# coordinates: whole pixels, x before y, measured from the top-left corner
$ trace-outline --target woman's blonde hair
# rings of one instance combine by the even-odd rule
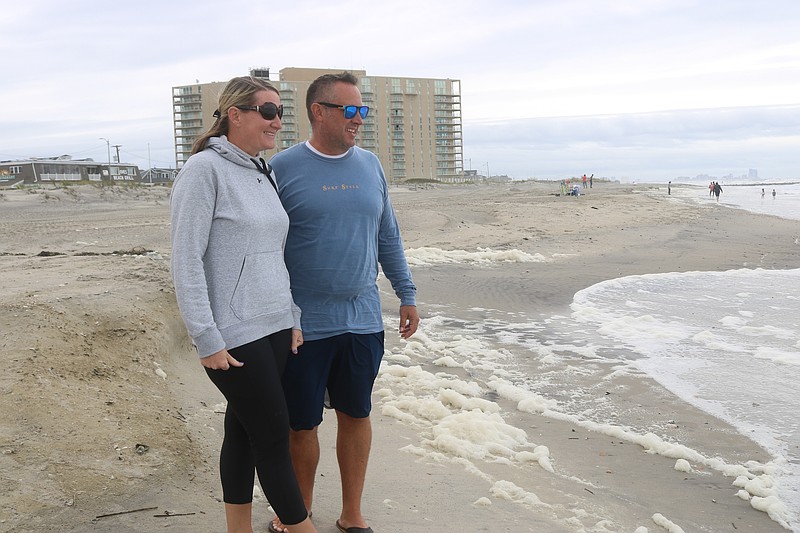
[[[255,94],[261,91],[266,90],[279,94],[277,89],[265,80],[248,76],[233,78],[228,82],[220,95],[217,109],[215,113],[216,120],[210,129],[195,140],[192,147],[191,156],[203,150],[211,137],[218,137],[222,135],[228,135],[229,127],[228,110],[232,107],[248,105],[259,105],[254,100]]]

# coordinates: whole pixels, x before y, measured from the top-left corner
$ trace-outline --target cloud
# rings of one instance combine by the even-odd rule
[[[107,156],[102,136],[140,158],[128,161],[145,167],[147,146],[164,166],[173,160],[171,87],[195,82],[225,81],[254,67],[307,67],[366,69],[369,75],[461,79],[465,158],[490,163],[493,172],[523,177],[545,172],[559,177],[575,168],[603,168],[610,172],[632,172],[697,164],[693,174],[724,166],[724,157],[731,157],[731,164],[773,165],[777,171],[798,166],[783,150],[791,136],[800,90],[800,39],[796,31],[800,3],[795,0],[729,0],[721,10],[717,4],[684,0],[612,1],[580,0],[497,0],[489,3],[477,0],[408,0],[401,6],[357,0],[274,3],[141,0],[135,3],[113,3],[97,0],[26,0],[5,5],[0,20],[0,66],[6,74],[0,87],[0,101],[6,103],[0,123],[0,158],[66,153],[85,154],[104,161]]]
[[[472,166],[477,168],[488,163],[492,174],[505,173],[517,178],[530,177],[561,178],[593,172],[600,176],[636,176],[640,179],[671,179],[679,174],[693,176],[702,172],[717,175],[746,173],[748,168],[762,168],[761,175],[775,177],[792,177],[798,174],[796,158],[791,148],[800,141],[800,105],[787,105],[674,111],[650,113],[572,117],[552,117],[498,121],[467,121],[464,127],[465,143],[465,157],[480,163]]]

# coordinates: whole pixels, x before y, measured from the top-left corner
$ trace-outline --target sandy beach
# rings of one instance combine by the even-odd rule
[[[417,287],[422,329],[409,343],[394,335],[397,302],[383,279],[388,354],[374,393],[374,440],[364,502],[365,515],[376,532],[635,532],[780,532],[789,526],[742,498],[734,481],[744,471],[753,476],[770,454],[726,423],[682,401],[647,376],[619,372],[613,363],[577,359],[563,364],[538,360],[503,346],[468,348],[481,335],[472,327],[480,323],[502,331],[496,310],[512,316],[568,316],[574,293],[595,283],[627,275],[670,272],[800,268],[798,222],[711,205],[693,206],[668,197],[664,186],[599,183],[579,198],[557,196],[558,183],[518,182],[497,185],[391,189]],[[217,467],[225,403],[197,363],[177,311],[169,273],[169,190],[161,187],[79,186],[0,191],[0,354],[7,367],[0,378],[0,532],[206,532],[226,530]],[[334,450],[335,417],[327,416],[322,428],[322,456],[312,517],[320,532],[334,533],[340,501]],[[511,388],[501,372],[511,360],[525,360],[525,373],[550,375],[549,385],[532,392]],[[262,496],[254,508],[256,531],[265,532],[271,513]],[[594,418],[552,407],[566,402],[593,407]],[[480,262],[482,256],[505,252],[526,260]],[[688,450],[698,452],[695,462],[678,463]]]

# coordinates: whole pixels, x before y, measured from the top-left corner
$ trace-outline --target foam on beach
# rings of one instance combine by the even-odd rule
[[[685,472],[716,472],[731,479],[731,498],[742,498],[785,528],[797,523],[798,487],[796,414],[800,408],[793,386],[800,378],[800,355],[791,341],[799,335],[798,319],[785,320],[800,295],[800,271],[746,271],[635,276],[602,283],[576,294],[571,315],[526,321],[503,321],[501,311],[472,309],[487,316],[479,325],[441,314],[428,317],[412,340],[387,353],[376,387],[381,413],[417,428],[421,439],[404,450],[431,461],[458,464],[490,484],[489,496],[547,509],[558,520],[590,523],[587,517],[526,487],[524,473],[533,464],[544,474],[584,485],[588,480],[565,472],[563,451],[533,440],[528,429],[511,420],[553,420],[639,446],[644,452],[675,460],[674,469]],[[684,399],[735,425],[771,452],[772,461],[730,461],[711,450],[698,450],[662,433],[673,425],[636,427],[617,422],[619,408],[608,402],[594,402],[595,393],[567,383],[592,383],[584,387],[600,387],[618,377],[643,373],[653,377]],[[795,290],[782,289],[783,299],[767,296],[768,306],[754,298],[766,287],[789,287]],[[669,531],[682,531],[680,527],[657,513],[652,520]],[[531,355],[539,370],[532,374],[519,353]],[[591,361],[613,365],[611,373],[599,374]],[[607,520],[600,509],[590,511],[591,520]],[[749,405],[747,410],[730,410],[737,405]]]
[[[408,262],[411,266],[426,266],[445,263],[459,263],[487,265],[505,263],[519,263],[544,262],[548,260],[541,254],[530,254],[517,249],[505,250],[495,250],[488,248],[479,248],[475,251],[455,250],[445,250],[434,247],[422,247],[405,250]]]

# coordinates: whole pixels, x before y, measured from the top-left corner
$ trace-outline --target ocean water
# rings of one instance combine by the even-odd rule
[[[633,276],[600,283],[575,294],[571,319],[592,329],[599,337],[595,344],[622,345],[641,357],[629,362],[684,400],[729,423],[768,451],[773,458],[776,493],[795,523],[800,505],[800,397],[797,391],[800,380],[800,270],[777,271],[740,269],[724,272],[692,272]]]
[[[569,314],[534,317],[510,314],[501,309],[464,309],[430,308],[431,314],[413,340],[390,352],[376,386],[384,414],[425,429],[426,439],[404,451],[437,460],[463,461],[477,475],[493,482],[492,495],[525,504],[547,505],[521,483],[496,478],[480,466],[482,461],[505,462],[516,469],[533,462],[548,472],[556,472],[549,449],[528,440],[524,428],[513,427],[495,400],[517,401],[517,411],[535,413],[638,444],[650,452],[684,460],[687,470],[699,465],[731,477],[731,497],[740,497],[789,530],[800,531],[800,365],[800,269],[781,271],[739,269],[723,272],[668,273],[625,277],[602,282],[575,293]],[[592,375],[592,361],[611,362],[615,373],[650,376],[683,400],[728,423],[768,452],[769,462],[726,463],[709,450],[693,450],[648,427],[615,422],[616,412],[598,400],[597,390],[573,390],[571,398],[559,394],[571,372],[602,388],[609,375]],[[775,186],[777,196],[761,198],[760,186],[724,186],[721,205],[800,220],[800,184]],[[420,249],[406,251],[415,269],[439,263],[474,264],[476,268],[501,268],[506,262],[548,261],[545,257],[515,251]],[[712,202],[699,187],[680,187],[672,191],[677,201]],[[425,372],[424,362],[433,360],[440,372]],[[568,514],[568,510],[550,509],[556,514]],[[539,371],[530,372],[534,361]],[[386,316],[387,324],[397,317]]]
[[[722,183],[722,191],[719,201],[719,205],[747,210],[755,213],[771,215],[794,220],[800,220],[800,183],[780,183],[743,185]],[[676,199],[689,200],[702,205],[717,203],[715,199],[709,196],[707,186],[692,184],[693,185],[673,184],[672,194]],[[762,197],[762,188],[765,193]],[[771,195],[774,189],[775,196]]]

